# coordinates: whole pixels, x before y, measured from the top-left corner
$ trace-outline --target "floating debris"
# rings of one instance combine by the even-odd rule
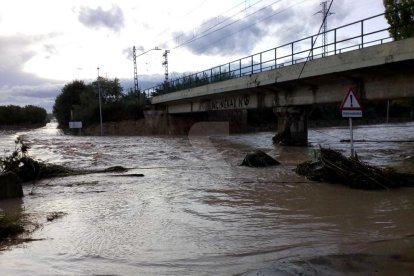
[[[53,212],[49,213],[46,217],[47,221],[52,221],[59,218],[63,217],[63,216],[68,214],[64,212],[63,212]]]
[[[112,175],[110,176],[117,177],[144,177],[144,174],[123,174],[119,175]]]
[[[401,187],[414,186],[414,174],[399,173],[390,168],[381,168],[369,165],[360,161],[357,157],[349,158],[334,150],[330,149],[321,148],[315,152],[315,160],[311,161],[307,161],[298,165],[295,172],[311,180],[323,182],[338,183],[346,185],[352,188],[372,190],[380,190]]]
[[[250,153],[247,154],[243,161],[241,165],[243,166],[254,167],[264,167],[277,165],[281,164],[279,162],[264,152],[260,150],[255,150],[254,152]]]

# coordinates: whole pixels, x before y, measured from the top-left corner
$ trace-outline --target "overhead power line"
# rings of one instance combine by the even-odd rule
[[[198,9],[205,4],[208,0],[203,0],[205,1],[202,1],[189,11],[185,14],[178,19],[181,20],[187,17]],[[170,27],[169,27],[165,29],[158,34],[157,35],[156,37],[159,37],[160,36],[169,30],[170,30]]]
[[[176,49],[186,45],[212,34],[237,23],[265,9],[279,2],[284,1],[282,0],[277,0],[266,6],[242,18],[235,20],[230,23],[212,31],[200,36],[198,36],[187,41],[173,48]],[[229,21],[232,18],[228,18]],[[255,23],[256,24],[251,24],[253,25],[257,24]]]
[[[251,8],[259,3],[263,1],[264,0],[259,0],[252,4],[247,7],[245,5],[245,7],[234,14],[230,16],[224,18],[224,20],[220,21],[220,18],[228,12],[235,9],[241,5],[245,3],[245,1],[244,1],[229,9],[224,12],[216,17],[217,19],[217,23],[212,26],[196,34],[194,32],[194,36],[190,39],[182,43],[178,42],[179,46],[183,44],[184,45],[189,43],[193,40],[197,40],[197,38],[209,31],[239,15],[240,14],[246,12],[246,10]],[[204,25],[208,24],[208,21],[200,25],[199,28],[200,30]],[[173,38],[176,42],[178,41],[177,37]],[[242,20],[244,18],[237,20],[238,21]],[[176,47],[174,49],[178,48],[180,47]],[[278,0],[281,1],[283,0]]]
[[[299,2],[282,9],[277,10],[272,14],[268,16],[258,20],[253,24],[251,24],[240,29],[230,34],[227,34],[219,39],[211,42],[209,44],[207,47],[210,47],[210,46],[215,44],[236,34],[243,31],[253,27],[254,26],[263,21],[267,20],[284,12],[294,7],[302,4],[306,2],[311,0],[304,0]],[[210,34],[210,33],[198,38],[197,39],[197,40]],[[283,0],[279,0],[270,5],[272,5],[278,2],[282,1]],[[227,26],[227,25],[223,27],[215,31],[218,31],[222,29]],[[206,47],[201,49],[203,51]],[[180,47],[181,47],[185,45],[180,45]],[[187,43],[188,44],[192,42],[194,41]]]

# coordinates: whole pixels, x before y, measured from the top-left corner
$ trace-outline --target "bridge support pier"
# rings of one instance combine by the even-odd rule
[[[278,117],[278,121],[277,134],[273,138],[273,143],[282,145],[291,146],[307,146],[308,142],[308,133],[307,114],[308,112],[306,107],[275,107],[274,110],[275,115]]]

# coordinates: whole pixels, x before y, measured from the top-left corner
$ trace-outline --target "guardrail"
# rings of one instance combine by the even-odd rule
[[[374,16],[335,28],[319,35],[314,35],[258,53],[218,66],[199,72],[178,78],[142,91],[147,97],[164,94],[205,85],[217,82],[280,68],[316,59],[339,54],[350,51],[393,41],[389,33],[390,27],[378,27],[383,24],[385,13]],[[328,41],[333,41],[325,45],[316,45],[318,36],[327,35]]]

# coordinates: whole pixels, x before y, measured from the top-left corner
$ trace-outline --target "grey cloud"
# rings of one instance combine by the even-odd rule
[[[39,106],[45,108],[49,112],[51,112],[53,107],[55,98],[64,84],[50,83],[46,81],[37,85],[15,85],[11,86],[5,85],[0,85],[0,105],[18,105],[22,106],[29,105],[34,105]]]
[[[150,75],[140,75],[138,76],[139,80],[139,85],[140,89],[147,89],[155,86],[163,82],[164,78],[164,75],[157,74],[154,74]],[[134,79],[120,79],[121,86],[124,88],[125,93],[129,92],[129,90],[134,88]]]
[[[50,112],[52,108],[55,98],[62,84],[52,81],[40,78],[32,74],[26,73],[22,70],[23,65],[33,57],[34,53],[28,50],[29,46],[33,43],[37,43],[42,39],[38,37],[16,36],[0,36],[0,65],[0,105],[6,105],[11,104],[24,106],[30,104],[37,105],[45,108]],[[53,46],[49,45],[47,48],[53,52]]]
[[[286,23],[283,27],[283,33],[280,28],[274,33],[279,36],[279,41],[283,44],[295,41],[309,36],[318,34],[318,32],[321,26],[323,17],[321,12],[322,8],[321,5],[316,5],[316,4],[309,7],[309,10],[303,11],[296,9],[294,13],[291,14],[291,18],[286,20]],[[349,6],[350,4],[345,5],[343,0],[338,0],[334,2],[331,8],[331,15],[327,17],[328,25],[328,30],[332,29],[341,25],[344,24],[344,19],[352,13],[354,7]],[[304,13],[313,14],[308,21],[304,22],[300,15]],[[317,40],[320,44],[321,38],[322,37],[318,36]],[[328,36],[332,36],[330,33]]]
[[[124,51],[123,49],[122,54],[127,58],[125,59],[131,60],[133,59],[133,55],[132,51],[133,53],[132,47],[127,47],[129,48],[124,48]]]
[[[125,48],[124,48],[122,52],[125,57],[129,60],[132,60],[133,58],[133,46]],[[136,54],[138,55],[143,52],[144,52],[144,47],[142,46],[135,46],[136,48]]]
[[[0,39],[0,52],[2,53],[0,56],[0,71],[4,71],[16,69],[22,64],[28,61],[34,56],[33,52],[27,50],[27,47],[33,42],[28,37],[6,36],[2,36]]]
[[[114,31],[120,31],[120,29],[124,27],[124,17],[122,9],[118,6],[114,5],[108,10],[103,10],[101,6],[95,9],[87,7],[81,7],[78,18],[81,23],[87,27],[92,28],[98,28],[102,27],[110,29]]]
[[[46,54],[46,58],[49,58],[54,55],[58,52],[55,46],[50,44],[44,44],[43,47]]]

